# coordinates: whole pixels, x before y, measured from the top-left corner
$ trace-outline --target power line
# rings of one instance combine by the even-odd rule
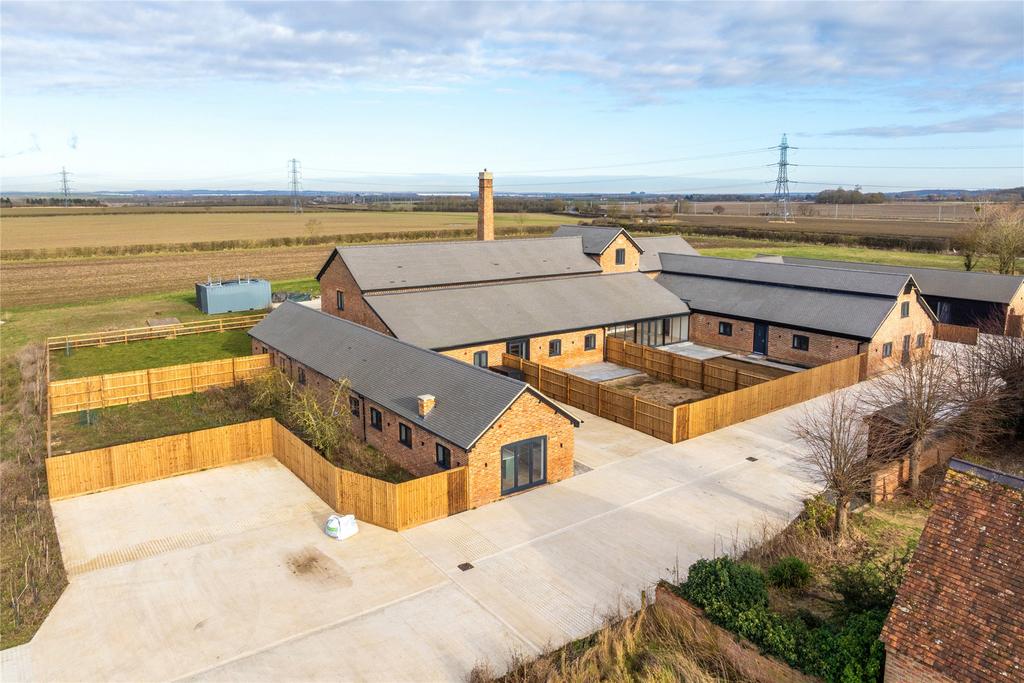
[[[1018,166],[885,166],[863,165],[835,165],[813,164],[793,164],[801,167],[818,168],[836,168],[869,169],[875,170],[882,169],[905,170],[985,170],[1008,169],[1024,169],[1024,166],[1016,165]]]
[[[1009,149],[1018,150],[1022,149],[1022,145],[986,145],[984,146],[905,146],[901,147],[891,146],[859,147],[828,146],[820,147],[803,147],[800,149],[807,150],[850,151],[900,151],[905,150],[909,151],[926,150],[978,150],[1001,149]]]
[[[299,193],[300,189],[300,170],[299,161],[294,158],[289,161],[289,169],[292,203],[291,209],[293,213],[302,213],[302,207],[301,198]]]

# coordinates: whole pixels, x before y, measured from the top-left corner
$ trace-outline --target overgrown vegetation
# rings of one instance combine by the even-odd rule
[[[56,380],[153,368],[250,355],[252,352],[247,330],[239,329],[182,336],[171,339],[158,339],[103,346],[72,349],[70,355],[60,352],[54,352],[51,357],[51,379]]]
[[[709,683],[723,681],[742,683],[747,680],[734,670],[711,640],[698,637],[682,618],[670,611],[653,604],[624,619],[613,621],[596,633],[537,658],[528,660],[519,655],[515,657],[507,674],[499,678],[488,665],[477,665],[469,679],[473,683],[589,683],[593,681],[616,681]]]
[[[830,682],[850,683],[880,681],[884,667],[884,649],[878,637],[924,522],[927,510],[915,506],[910,527],[890,522],[890,515],[907,515],[901,506],[885,506],[869,514],[853,516],[851,539],[837,544],[832,534],[834,511],[821,497],[810,500],[800,518],[778,534],[767,529],[763,539],[745,552],[739,561],[726,556],[701,560],[690,566],[686,580],[674,586],[677,593],[704,610],[708,619],[756,644],[762,651],[808,674]]]
[[[18,645],[29,640],[57,600],[67,583],[47,493],[44,461],[45,439],[40,413],[44,409],[43,386],[43,349],[32,345],[5,359],[0,367],[3,410],[0,414],[0,537],[0,639],[3,647]]]

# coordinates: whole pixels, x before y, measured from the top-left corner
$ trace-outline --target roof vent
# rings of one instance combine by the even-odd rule
[[[417,396],[418,404],[418,413],[420,417],[425,417],[433,408],[436,402],[435,396],[428,394]]]

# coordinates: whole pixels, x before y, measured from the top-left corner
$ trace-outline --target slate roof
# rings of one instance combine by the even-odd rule
[[[634,238],[625,230],[617,227],[597,226],[560,225],[552,235],[557,238],[562,237],[580,236],[583,241],[583,253],[593,256],[601,255],[621,232],[631,241],[642,251],[642,249]]]
[[[1024,536],[1024,480],[953,459],[880,637],[888,649],[920,662],[952,680],[969,682],[982,681],[1016,681],[1024,679]]]
[[[425,348],[444,349],[480,343],[597,327],[619,323],[688,313],[688,308],[674,295],[641,273],[621,273],[529,281],[470,287],[450,288],[368,296],[365,300],[398,338]]]
[[[412,424],[417,425],[465,449],[470,448],[522,393],[528,391],[559,410],[575,423],[575,419],[522,382],[425,350],[362,326],[292,302],[285,302],[248,332],[251,336],[312,369],[334,380],[349,379],[353,391],[393,411]],[[424,417],[419,417],[417,396],[430,393],[436,397],[435,407]]]
[[[655,282],[687,302],[693,310],[778,324],[869,340],[895,305],[895,298],[763,284],[759,283],[662,272],[655,278]]]
[[[783,264],[760,261],[668,254],[661,254],[663,272],[801,288],[889,297],[898,297],[911,277],[906,273],[880,273],[802,265]]]
[[[990,273],[957,271],[947,269],[889,265],[864,262],[854,262],[801,258],[785,256],[781,260],[787,264],[794,264],[885,273],[905,273],[913,276],[923,294],[951,298],[1008,304],[1024,283],[1024,275],[1002,275]]]
[[[661,254],[681,254],[699,256],[698,252],[684,239],[676,234],[671,236],[647,237],[638,237],[633,239],[643,250],[639,262],[639,271],[644,272],[653,272],[662,270]]]
[[[552,276],[582,274],[600,272],[600,266],[583,253],[581,238],[576,236],[556,239],[522,239],[485,241],[433,242],[337,247],[317,275],[318,280],[335,257],[342,257],[362,291],[402,289]]]

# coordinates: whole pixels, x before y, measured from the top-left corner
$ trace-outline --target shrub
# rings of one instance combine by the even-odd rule
[[[768,569],[767,576],[769,583],[774,586],[782,588],[797,589],[805,588],[810,582],[812,576],[810,566],[804,561],[796,557],[788,556],[780,559]]]
[[[913,551],[913,544],[909,544],[903,553],[895,553],[889,558],[877,559],[865,557],[854,563],[839,566],[832,571],[832,588],[843,597],[843,609],[849,613],[861,612],[871,610],[882,610],[886,612],[890,609]]]
[[[689,567],[687,580],[680,586],[682,596],[712,614],[718,614],[725,617],[756,607],[767,607],[768,597],[764,576],[757,568],[751,565],[734,561],[728,557],[724,556],[710,560],[700,559]]]
[[[804,501],[804,508],[795,526],[802,531],[826,535],[831,533],[835,516],[835,506],[827,502],[823,495],[819,494]]]

